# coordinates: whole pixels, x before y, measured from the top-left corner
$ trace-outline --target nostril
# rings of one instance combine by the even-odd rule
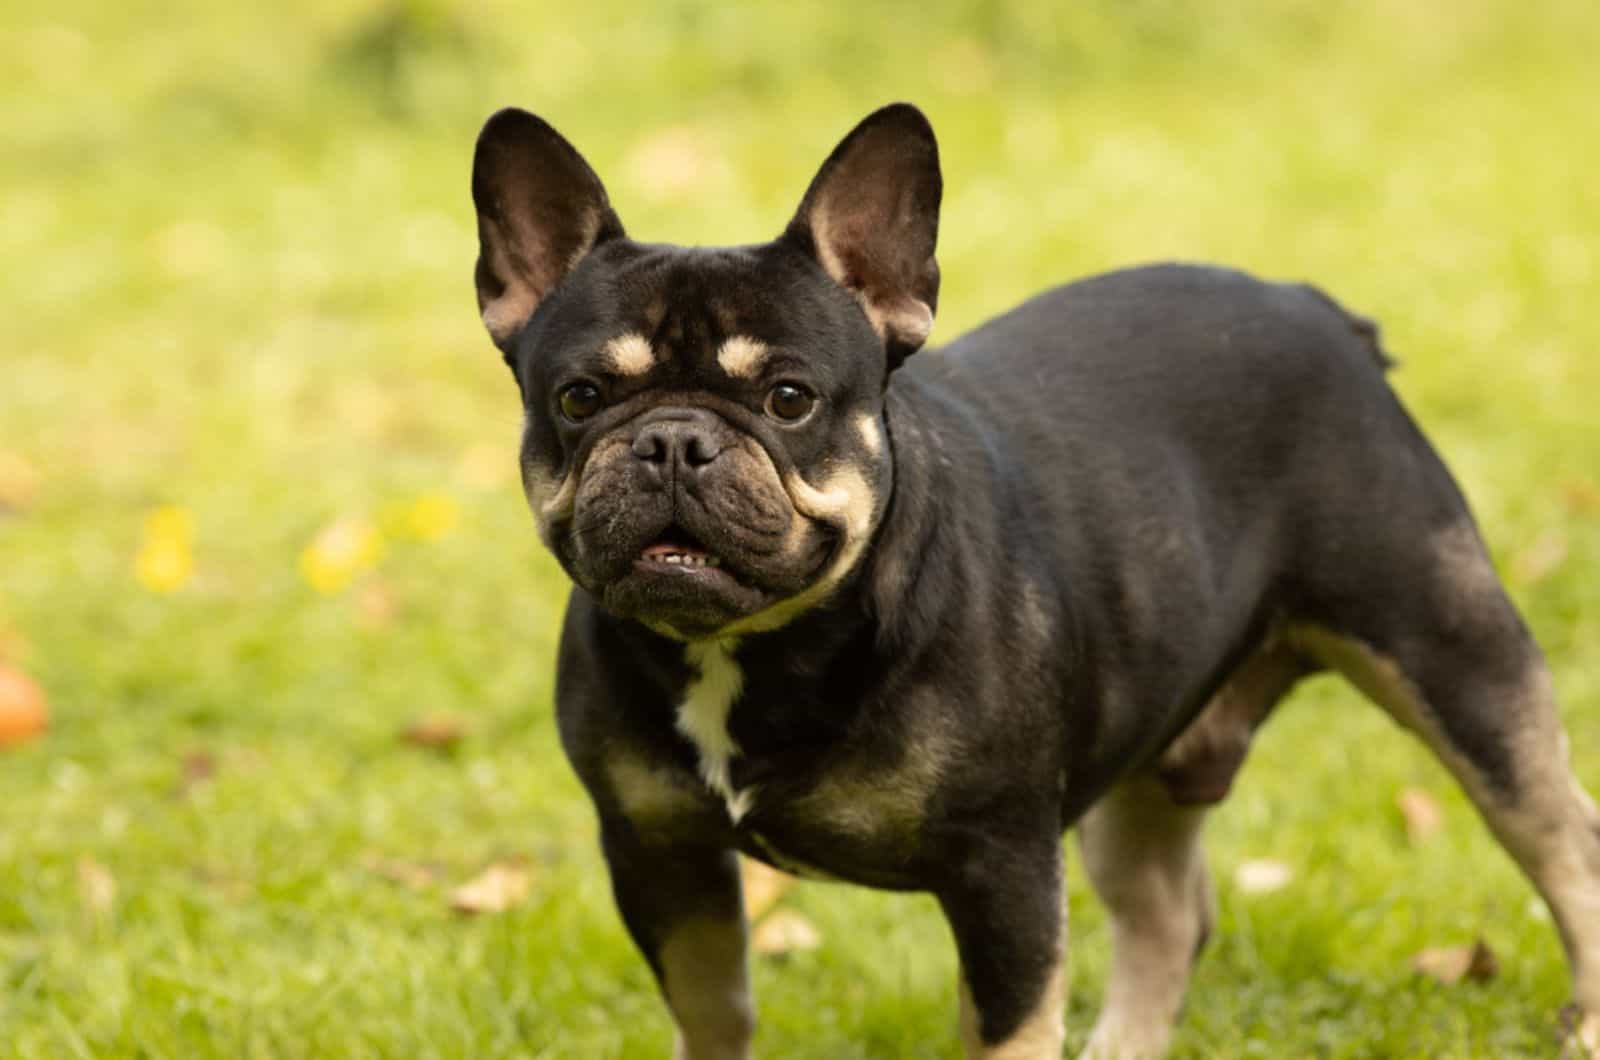
[[[700,467],[710,463],[721,453],[721,447],[712,438],[694,433],[687,440],[684,453],[686,462],[691,466]]]
[[[665,440],[658,431],[648,431],[635,438],[631,450],[638,459],[652,463],[664,463],[668,455],[668,448]]]

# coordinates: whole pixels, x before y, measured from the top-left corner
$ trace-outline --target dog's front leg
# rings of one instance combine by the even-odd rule
[[[641,839],[632,825],[622,819],[602,822],[602,841],[619,910],[630,933],[654,971],[677,1027],[676,1060],[746,1060],[754,1024],[746,965],[746,929],[736,854],[725,848],[674,843],[655,845]]]
[[[967,858],[958,878],[939,890],[939,900],[953,930],[961,964],[961,1032],[969,1060],[1060,1060],[1064,1042],[1065,921],[1059,840],[1051,831],[1027,842],[990,842]]]

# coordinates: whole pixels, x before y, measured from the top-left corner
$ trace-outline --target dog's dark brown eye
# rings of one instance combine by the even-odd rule
[[[559,399],[560,407],[564,416],[575,423],[581,421],[597,413],[603,405],[600,391],[594,385],[586,383],[575,383],[562,390]]]
[[[780,383],[771,389],[766,402],[766,411],[774,418],[787,423],[795,423],[805,418],[812,410],[816,401],[815,396],[801,386],[790,383]]]

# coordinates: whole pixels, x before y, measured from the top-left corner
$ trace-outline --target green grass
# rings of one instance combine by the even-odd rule
[[[1168,0],[998,6],[957,0],[771,9],[723,3],[531,5],[489,0],[458,11],[428,3],[11,3],[0,23],[0,273],[7,330],[0,351],[0,471],[17,510],[0,517],[0,651],[46,687],[56,715],[48,738],[0,753],[0,1055],[22,1057],[625,1057],[665,1055],[670,1028],[610,906],[587,805],[559,755],[550,716],[552,653],[565,583],[538,547],[511,474],[520,409],[472,308],[468,159],[482,117],[511,101],[544,113],[589,154],[631,231],[647,239],[739,243],[778,232],[819,161],[854,120],[888,98],[918,100],[940,130],[946,179],[942,338],[1048,284],[1114,265],[1159,258],[1211,259],[1317,282],[1385,324],[1399,388],[1463,480],[1519,601],[1553,661],[1580,775],[1600,789],[1600,241],[1600,148],[1593,137],[1600,31],[1591,0],[1191,5]],[[1209,836],[1223,919],[1190,995],[1178,1056],[1548,1056],[1566,978],[1551,925],[1440,770],[1375,711],[1330,681],[1309,686],[1269,729]],[[788,899],[820,926],[822,950],[756,964],[764,1057],[954,1056],[954,957],[931,901],[807,884]],[[450,497],[460,522],[436,541],[392,533],[381,563],[342,592],[321,595],[299,575],[300,552],[330,522],[365,518],[392,530],[415,497]],[[170,503],[193,516],[195,576],[172,595],[150,593],[134,576],[145,515]],[[1069,1037],[1084,1039],[1106,965],[1106,930],[1075,868]],[[506,855],[533,860],[534,895],[508,914],[469,919],[449,911],[447,888]],[[1414,951],[1484,936],[1501,957],[1503,974],[1488,985],[1442,988],[1408,971]],[[1446,808],[1444,836],[1420,851],[1404,841],[1393,799],[1407,785],[1433,791]],[[1232,888],[1232,868],[1247,857],[1278,857],[1297,872],[1286,891],[1250,897]],[[399,741],[405,723],[435,711],[464,717],[468,735],[448,754]],[[439,882],[415,891],[380,878],[374,857],[436,865]],[[84,902],[80,865],[101,865],[117,883],[108,909]],[[214,762],[211,780],[183,783],[186,756]],[[22,504],[18,465],[38,480]]]

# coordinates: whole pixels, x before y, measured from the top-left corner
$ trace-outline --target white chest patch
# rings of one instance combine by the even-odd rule
[[[676,725],[679,731],[694,744],[698,752],[700,775],[709,789],[723,799],[733,822],[737,823],[752,808],[754,788],[737,791],[730,784],[729,761],[739,750],[726,729],[728,714],[742,689],[743,675],[732,654],[736,641],[712,641],[689,644],[686,649],[686,660],[699,674],[688,683],[678,708]]]

